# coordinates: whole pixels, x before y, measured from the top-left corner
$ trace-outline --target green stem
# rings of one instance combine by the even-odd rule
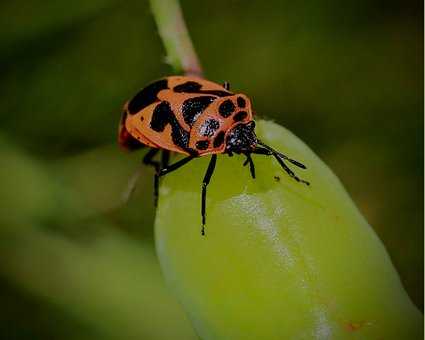
[[[173,68],[176,73],[182,73],[190,75],[202,76],[203,72],[199,61],[188,32],[183,16],[180,4],[178,0],[150,0],[152,10],[159,32],[161,38],[164,44],[167,54],[167,61]]]

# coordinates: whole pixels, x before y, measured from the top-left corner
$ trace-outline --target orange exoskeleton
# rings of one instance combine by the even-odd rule
[[[209,155],[211,159],[202,184],[201,208],[202,222],[202,234],[204,234],[206,207],[206,191],[215,167],[217,154],[243,154],[247,157],[244,165],[249,165],[252,177],[255,178],[255,169],[251,154],[271,155],[276,159],[289,176],[302,183],[310,184],[297,177],[294,173],[285,163],[285,160],[305,170],[304,165],[286,156],[261,142],[255,134],[255,123],[250,99],[245,94],[235,94],[230,91],[228,83],[221,85],[201,78],[186,76],[170,76],[152,83],[140,91],[129,101],[125,105],[119,128],[118,142],[122,147],[132,150],[145,146],[152,148],[144,157],[143,163],[155,167],[154,195],[156,204],[158,195],[159,177],[179,168],[194,158]],[[185,154],[185,158],[171,165],[168,164],[170,151]],[[155,161],[154,157],[162,149],[162,162]]]

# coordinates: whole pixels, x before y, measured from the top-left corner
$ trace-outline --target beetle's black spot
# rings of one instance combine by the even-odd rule
[[[174,91],[180,93],[184,92],[188,93],[192,93],[200,90],[202,86],[202,85],[196,82],[192,81],[189,81],[182,84],[178,85],[173,88]]]
[[[237,100],[237,104],[240,108],[244,108],[246,106],[246,102],[244,98],[240,97],[238,97]]]
[[[149,85],[143,89],[133,97],[128,104],[128,111],[130,114],[134,114],[138,112],[144,108],[158,100],[157,96],[160,91],[168,88],[168,84],[167,79],[163,79]]]
[[[173,113],[173,115],[170,122],[172,129],[171,136],[174,143],[176,145],[187,151],[192,154],[189,149],[188,147],[190,136],[189,132],[188,132],[181,127],[178,121],[174,115]]]
[[[171,116],[175,116],[174,115],[171,109],[169,102],[165,101],[163,101],[156,106],[153,112],[152,117],[150,124],[150,126],[154,131],[159,132],[163,132],[167,124],[169,124]]]
[[[157,132],[163,132],[166,126],[169,124],[171,125],[171,136],[174,144],[179,147],[191,154],[192,156],[196,156],[198,154],[197,151],[192,149],[188,147],[190,135],[190,133],[183,128],[179,123],[175,115],[171,109],[170,103],[166,101],[163,101],[156,106],[154,110],[152,115],[152,119],[150,125],[153,130]]]
[[[237,121],[241,121],[247,117],[247,112],[245,111],[242,111],[238,112],[238,113],[234,115],[233,120],[237,122]]]
[[[144,121],[144,117],[142,116],[140,116],[140,120],[143,122]]]
[[[275,181],[278,182],[280,181],[280,177],[278,176],[274,176]]]
[[[207,149],[209,145],[209,141],[207,140],[201,140],[196,142],[196,148],[199,150],[205,150]]]
[[[235,106],[231,100],[229,98],[222,103],[220,105],[218,110],[221,116],[222,116],[225,118],[229,117],[234,110],[235,110]]]
[[[217,120],[213,119],[207,119],[201,126],[199,131],[202,136],[210,137],[213,136],[216,131],[220,126],[219,122]]]
[[[209,96],[199,96],[201,97],[196,97],[185,100],[182,105],[182,110],[184,121],[191,127],[197,119],[202,113],[215,99],[215,97]]]
[[[220,131],[217,135],[214,140],[213,145],[215,148],[219,147],[223,144],[225,135],[226,134],[222,131]]]
[[[232,96],[233,94],[229,92],[220,90],[200,90],[199,93],[203,93],[207,94],[216,95],[216,96],[221,97]]]
[[[202,85],[196,82],[192,81],[189,81],[182,84],[178,85],[173,88],[174,92],[181,93],[188,93],[207,94],[214,95],[220,97],[230,96],[234,94],[228,91],[218,90],[202,90]]]

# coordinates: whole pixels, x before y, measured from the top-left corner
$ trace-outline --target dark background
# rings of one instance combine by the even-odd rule
[[[154,212],[151,201],[151,172],[146,170],[136,193],[127,206],[120,206],[119,197],[129,177],[137,168],[141,154],[124,154],[116,146],[116,132],[122,104],[148,82],[172,72],[165,62],[165,54],[146,1],[91,0],[63,1],[9,0],[0,3],[0,105],[1,109],[0,140],[0,339],[80,339],[131,338],[160,339],[195,338],[183,313],[164,287],[154,253],[152,227]],[[297,2],[291,1],[187,1],[182,3],[189,28],[208,78],[217,82],[230,81],[232,88],[251,95],[257,114],[277,121],[291,130],[309,145],[338,175],[357,205],[383,241],[412,300],[423,310],[423,1],[362,0]]]

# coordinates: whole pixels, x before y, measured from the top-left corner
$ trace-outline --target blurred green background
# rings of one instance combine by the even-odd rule
[[[145,168],[135,195],[127,205],[120,205],[120,194],[139,165],[142,153],[123,153],[116,145],[116,132],[122,104],[149,81],[170,73],[147,1],[93,0],[89,1],[11,0],[0,2],[0,17],[3,24],[0,30],[0,97],[1,113],[0,136],[0,339],[197,339],[180,307],[164,286],[154,251],[153,238],[152,171]],[[362,0],[298,2],[282,0],[266,1],[219,0],[207,1],[184,0],[182,4],[188,25],[208,78],[218,82],[229,81],[233,89],[242,91],[251,96],[258,114],[286,126],[312,147],[340,178],[358,206],[385,244],[411,298],[423,310],[423,1]]]

